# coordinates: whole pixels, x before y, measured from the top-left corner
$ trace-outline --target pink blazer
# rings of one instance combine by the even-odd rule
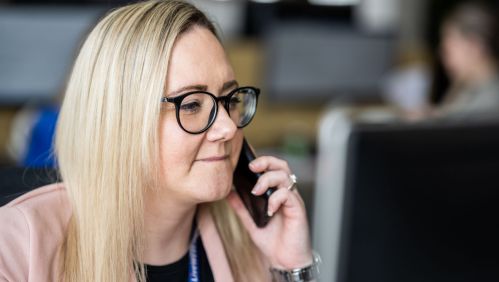
[[[32,191],[14,200],[8,204],[0,208],[0,281],[18,282],[27,281],[55,281],[60,253],[61,246],[71,214],[71,210],[64,186],[59,183],[46,186]],[[234,281],[222,243],[212,218],[207,210],[200,210],[198,214],[198,227],[214,277],[215,281]]]

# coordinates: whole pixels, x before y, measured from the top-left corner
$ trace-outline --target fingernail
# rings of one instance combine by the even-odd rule
[[[260,185],[256,184],[258,185],[254,185],[256,186],[252,189],[251,193],[254,195],[256,195],[256,194],[260,187]]]
[[[272,211],[268,210],[267,213],[268,216],[271,217],[272,217],[273,213]]]
[[[252,168],[256,168],[257,167],[257,163],[254,161],[253,161],[249,163],[250,167]]]

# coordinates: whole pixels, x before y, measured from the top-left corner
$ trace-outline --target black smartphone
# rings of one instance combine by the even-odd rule
[[[252,172],[249,168],[249,163],[256,158],[254,152],[245,139],[243,139],[243,143],[239,159],[233,175],[233,180],[235,188],[254,221],[258,227],[264,227],[269,222],[270,218],[267,214],[268,204],[268,200],[270,196],[276,189],[271,187],[264,194],[257,196],[253,195],[251,192],[261,174]]]

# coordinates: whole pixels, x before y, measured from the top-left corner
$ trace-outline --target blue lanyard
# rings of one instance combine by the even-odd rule
[[[198,282],[200,281],[199,272],[199,260],[198,256],[197,243],[199,235],[198,230],[196,229],[191,241],[189,249],[189,255],[188,276],[188,281],[191,282]]]

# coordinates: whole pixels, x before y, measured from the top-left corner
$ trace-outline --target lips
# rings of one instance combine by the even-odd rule
[[[209,157],[205,158],[197,159],[197,161],[204,161],[208,162],[223,161],[228,159],[229,157],[229,155],[225,155],[221,156],[217,156]]]

